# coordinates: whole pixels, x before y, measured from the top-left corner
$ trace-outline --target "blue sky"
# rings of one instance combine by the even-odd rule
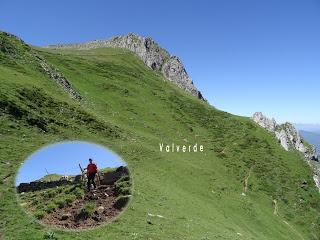
[[[46,146],[40,149],[27,158],[26,160],[19,170],[16,180],[16,185],[22,182],[28,182],[39,179],[44,176],[47,175],[46,170],[51,174],[56,173],[66,175],[72,175],[81,174],[79,163],[84,169],[88,164],[88,159],[92,158],[97,165],[98,168],[113,167],[123,166],[127,164],[117,155],[108,149],[96,144],[78,141],[69,141],[65,142],[62,142]]]
[[[29,43],[40,46],[59,43],[69,43],[108,38],[112,36],[132,32],[147,36],[152,36],[160,45],[181,58],[194,82],[211,104],[218,108],[235,114],[248,116],[257,111],[261,111],[281,122],[286,121],[301,123],[320,123],[319,99],[320,81],[320,0],[270,0],[266,1],[246,0],[237,0],[151,1],[103,1],[93,0],[89,1],[73,0],[66,1],[40,0],[19,1],[13,0],[2,0],[0,4],[1,11],[0,20],[0,29],[16,34]]]

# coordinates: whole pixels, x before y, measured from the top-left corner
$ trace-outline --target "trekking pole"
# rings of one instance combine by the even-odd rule
[[[82,175],[81,173],[81,177],[84,184],[85,178],[85,173],[83,169],[80,164],[79,162],[79,167],[81,171]]]

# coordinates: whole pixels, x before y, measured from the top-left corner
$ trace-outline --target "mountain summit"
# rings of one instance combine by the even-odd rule
[[[143,37],[138,35],[134,33],[130,33],[126,35],[118,36],[105,40],[97,40],[84,43],[74,44],[67,44],[49,45],[48,48],[59,49],[66,49],[70,48],[75,49],[90,49],[108,47],[117,48],[121,48],[126,49],[136,54],[147,66],[156,71],[161,72],[163,76],[175,84],[182,89],[203,100],[204,99],[200,91],[194,86],[193,82],[187,73],[185,68],[181,61],[178,57],[170,55],[166,50],[162,48],[150,37]]]
[[[149,39],[132,36],[115,38],[108,43],[110,47],[105,47],[102,41],[56,49],[29,46],[10,34],[0,32],[0,110],[1,136],[0,173],[0,239],[48,239],[48,232],[57,239],[72,240],[109,238],[116,240],[149,239],[256,239],[263,240],[320,239],[320,199],[319,190],[314,183],[314,172],[307,163],[316,161],[305,161],[305,155],[296,149],[288,137],[288,151],[280,145],[274,133],[263,128],[249,118],[233,115],[215,108],[166,80],[162,74],[175,59]],[[118,154],[128,165],[134,184],[131,202],[119,218],[111,223],[90,231],[63,231],[50,226],[44,226],[35,221],[35,217],[51,217],[49,212],[56,208],[61,198],[39,208],[36,215],[26,214],[25,209],[44,202],[42,198],[33,198],[34,204],[30,206],[15,194],[15,176],[24,160],[42,147],[67,140],[78,140],[92,142],[106,147]],[[163,142],[178,145],[204,145],[204,152],[161,152],[158,144]],[[272,120],[263,124],[272,130],[278,131],[279,126]],[[113,46],[122,44],[132,47],[137,53]],[[76,206],[76,200],[69,204]],[[288,135],[294,133],[288,129]]]

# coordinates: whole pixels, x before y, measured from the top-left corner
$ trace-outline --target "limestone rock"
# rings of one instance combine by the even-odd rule
[[[105,208],[103,206],[99,206],[96,211],[98,211],[96,212],[100,215],[104,212]]]
[[[66,220],[70,218],[71,216],[72,218],[72,214],[68,213],[64,213],[66,214],[62,214],[60,218],[62,220]]]
[[[286,133],[284,130],[279,131],[281,132],[275,132],[276,136],[276,137],[279,141],[282,147],[287,151],[289,150],[289,144]]]
[[[274,119],[270,119],[265,116],[260,112],[258,112],[253,114],[252,119],[256,123],[263,128],[274,134],[283,148],[287,151],[291,150],[295,150],[301,152],[313,170],[314,174],[314,180],[316,185],[320,190],[320,166],[316,163],[318,163],[318,158],[315,147],[305,142],[296,129],[291,123],[277,124]]]
[[[63,88],[65,92],[67,92],[70,96],[72,98],[76,100],[80,100],[81,98],[80,94],[74,89],[70,83],[63,74],[56,69],[45,61],[44,58],[43,58],[38,55],[36,55],[37,60],[42,69],[46,75],[47,75],[53,80],[61,87]]]
[[[260,126],[270,132],[274,133],[279,142],[284,149],[288,151],[288,150],[293,149],[303,153],[306,158],[310,160],[317,160],[317,156],[314,146],[308,145],[300,135],[296,129],[291,123],[277,124],[274,119],[270,119],[265,116],[260,112],[253,113],[252,120]]]
[[[77,92],[72,86],[66,77],[60,72],[50,64],[41,56],[39,52],[37,52],[27,44],[21,39],[11,34],[1,31],[0,30],[0,35],[5,37],[0,37],[0,52],[21,63],[27,62],[31,63],[35,63],[43,72],[45,74],[54,81],[75,100],[80,100],[81,96]],[[11,40],[15,41],[16,44],[13,44]]]
[[[104,40],[97,40],[85,43],[79,44],[54,45],[48,46],[48,48],[59,49],[64,49],[68,48],[77,49],[89,49],[105,47],[120,48],[126,49],[134,53],[149,67],[153,70],[162,73],[164,77],[175,84],[179,87],[195,96],[200,99],[204,100],[204,99],[201,93],[194,85],[192,81],[186,71],[184,66],[179,58],[175,56],[171,56],[166,50],[162,48],[150,37],[143,37],[133,33],[129,33],[129,34],[121,36],[117,36],[110,39]]]
[[[260,112],[255,112],[252,117],[253,121],[257,123],[257,124],[271,132],[274,132],[277,126],[277,124],[275,120],[274,119],[270,119],[265,116]]]

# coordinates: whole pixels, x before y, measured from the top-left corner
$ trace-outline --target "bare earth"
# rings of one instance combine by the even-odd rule
[[[121,210],[115,208],[113,205],[115,202],[116,197],[114,191],[114,185],[101,185],[95,190],[91,190],[91,192],[86,193],[83,199],[78,199],[74,201],[71,205],[60,209],[56,209],[55,211],[44,216],[41,222],[48,225],[54,225],[58,227],[66,228],[71,229],[81,229],[95,227],[109,222],[119,214]],[[89,202],[92,202],[96,204],[96,209],[92,216],[88,217],[79,216],[79,213],[84,205]]]

